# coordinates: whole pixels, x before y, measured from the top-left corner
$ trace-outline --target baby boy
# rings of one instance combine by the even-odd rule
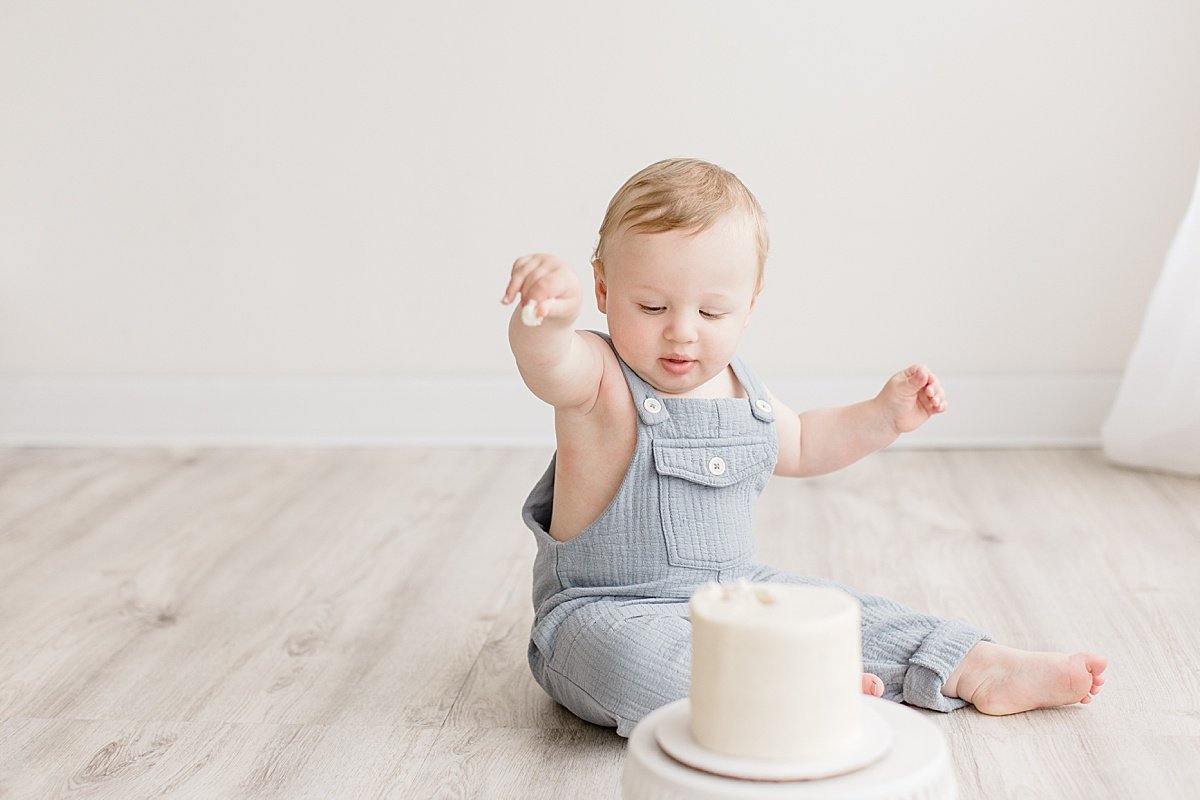
[[[592,262],[596,303],[607,318],[609,335],[573,329],[583,301],[581,282],[571,267],[551,254],[531,254],[515,260],[502,303],[522,298],[509,323],[509,340],[521,375],[531,392],[555,408],[556,454],[524,506],[524,517],[539,545],[532,578],[535,615],[528,656],[534,678],[552,697],[577,715],[628,736],[637,721],[657,707],[687,696],[690,673],[689,594],[706,582],[754,581],[836,586],[827,580],[788,573],[757,561],[751,524],[752,506],[769,476],[806,477],[832,472],[884,447],[948,407],[937,375],[919,363],[893,375],[874,398],[849,406],[796,413],[767,389],[736,352],[763,285],[768,238],[760,204],[736,176],[713,164],[693,159],[672,159],[650,165],[627,180],[609,204]],[[893,601],[838,585],[862,603],[865,692],[946,712],[970,703],[983,713],[999,715],[1091,700],[1104,683],[1105,658],[1089,653],[1032,652],[1003,646],[972,625],[916,612]]]

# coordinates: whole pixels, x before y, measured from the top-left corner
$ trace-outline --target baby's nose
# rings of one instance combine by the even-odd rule
[[[689,316],[677,315],[670,318],[666,329],[665,334],[669,341],[684,343],[696,341],[697,335],[697,327],[694,320]]]

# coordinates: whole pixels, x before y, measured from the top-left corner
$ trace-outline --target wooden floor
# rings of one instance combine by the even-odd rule
[[[0,451],[0,798],[99,797],[341,797],[616,798],[626,741],[559,708],[532,680],[525,661],[534,539],[520,522],[519,507],[550,453],[516,449],[170,450],[17,449]],[[825,575],[939,614],[966,618],[990,629],[999,641],[1032,649],[1092,649],[1111,658],[1107,686],[1094,704],[991,719],[968,709],[944,716],[923,711],[949,738],[963,798],[1196,797],[1200,769],[1200,481],[1111,468],[1096,451],[883,452],[837,474],[804,481],[774,479],[761,500],[757,520],[762,560],[801,573]]]

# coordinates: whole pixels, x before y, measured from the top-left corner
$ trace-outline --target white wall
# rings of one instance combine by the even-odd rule
[[[756,193],[768,213],[773,244],[764,295],[743,352],[798,407],[849,398],[917,359],[932,365],[948,384],[953,409],[927,443],[1094,441],[1200,160],[1200,3],[1174,2],[797,2],[418,3],[414,2],[0,3],[0,442],[179,441],[513,441],[550,435],[545,409],[518,385],[504,333],[508,311],[498,303],[512,259],[526,251],[551,250],[585,268],[607,200],[630,173],[665,156],[696,155],[733,169]],[[477,414],[479,392],[490,402],[486,423],[458,424],[437,398],[454,394],[465,415]],[[602,317],[589,311],[580,326],[602,327]]]

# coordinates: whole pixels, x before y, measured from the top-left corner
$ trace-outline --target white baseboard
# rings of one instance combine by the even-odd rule
[[[531,395],[515,376],[342,377],[86,378],[0,377],[0,446],[553,446],[552,410]],[[1072,375],[942,375],[950,409],[892,446],[911,448],[1097,447],[1101,424],[1116,395],[1119,374],[1076,374]],[[843,405],[875,396],[884,378],[769,378],[773,393],[796,410]]]

